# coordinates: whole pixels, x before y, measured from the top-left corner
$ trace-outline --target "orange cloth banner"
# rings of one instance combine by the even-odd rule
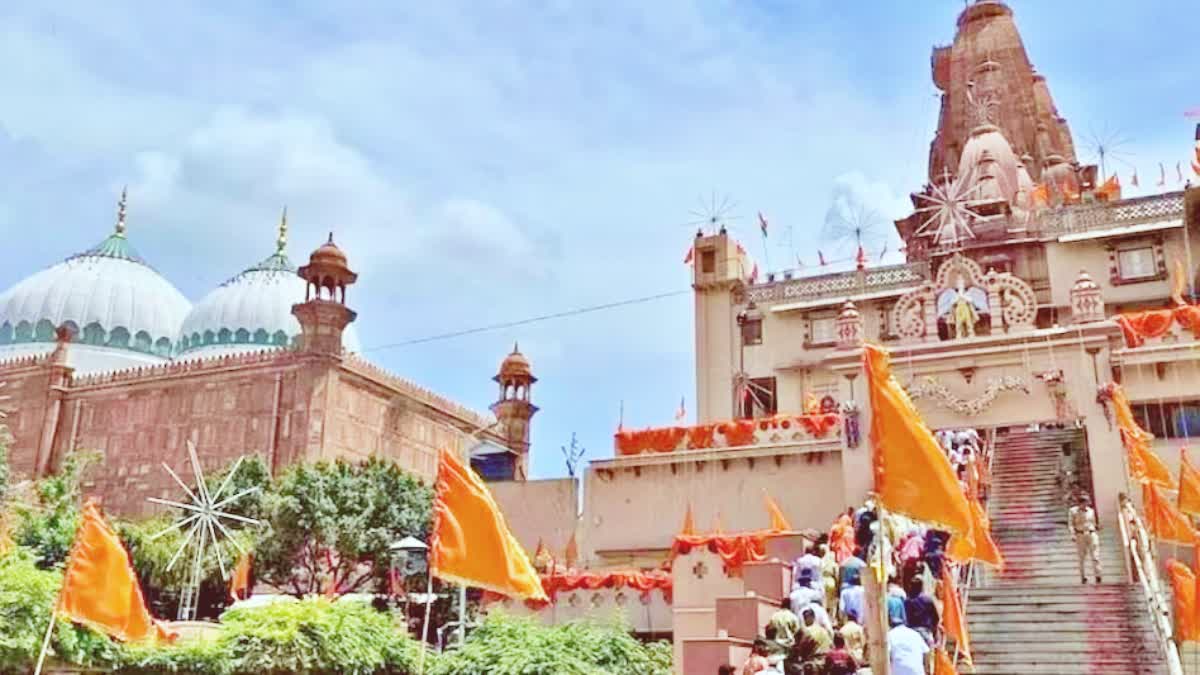
[[[791,532],[792,528],[776,501],[768,494],[764,493],[764,497],[766,502],[766,506],[770,519],[769,530],[773,532]]]
[[[1176,560],[1172,559],[1166,562],[1166,569],[1173,591],[1175,636],[1178,641],[1200,641],[1200,624],[1197,620],[1196,576],[1188,566]]]
[[[1143,482],[1143,508],[1147,529],[1161,541],[1183,544],[1195,544],[1200,542],[1200,537],[1193,528],[1188,518],[1179,511],[1174,504],[1164,497],[1157,486],[1151,482]]]
[[[959,597],[954,578],[949,565],[943,565],[939,590],[940,598],[943,604],[942,614],[944,629],[947,635],[954,639],[959,652],[968,663],[971,659],[970,650],[970,643],[966,619],[962,611]]]
[[[946,651],[944,647],[940,647],[935,650],[934,661],[934,675],[959,675],[955,667],[950,656]]]
[[[552,601],[557,593],[574,591],[578,589],[593,590],[604,588],[614,589],[631,588],[642,593],[648,593],[656,589],[661,590],[666,598],[670,600],[673,583],[671,573],[664,570],[643,571],[639,570],[597,572],[589,571],[571,572],[555,575],[542,575],[541,580],[544,591]]]
[[[502,514],[483,481],[451,452],[443,450],[440,455],[433,511],[433,533],[430,544],[430,565],[432,574],[444,580],[522,599],[546,599],[540,579],[522,547],[510,532]]]
[[[969,536],[953,536],[947,548],[947,554],[951,559],[961,563],[970,560],[984,562],[1001,569],[1003,568],[1004,560],[997,545],[992,537],[989,519],[981,504],[975,499],[970,499],[970,505],[973,518],[972,529]]]
[[[766,559],[766,542],[769,533],[763,532],[724,535],[719,533],[710,535],[688,536],[676,536],[671,550],[670,559],[686,554],[697,548],[705,548],[721,557],[726,573],[735,574],[745,562],[758,562]]]
[[[1200,515],[1200,473],[1192,464],[1186,448],[1181,448],[1180,473],[1178,492],[1178,506],[1180,511],[1193,516]]]
[[[68,561],[56,613],[123,641],[138,641],[150,638],[173,639],[174,635],[155,622],[146,606],[142,591],[126,550],[116,532],[108,525],[93,501],[85,505]]]
[[[1166,487],[1173,487],[1174,481],[1167,466],[1150,447],[1150,442],[1155,437],[1139,425],[1133,415],[1131,407],[1122,387],[1115,383],[1111,383],[1106,386],[1113,404],[1114,414],[1123,444],[1127,451],[1130,473],[1136,480],[1153,482]]]
[[[800,415],[781,415],[759,419],[743,419],[691,426],[676,426],[639,430],[619,430],[614,435],[616,450],[619,455],[634,455],[650,452],[666,453],[687,450],[709,449],[717,447],[717,435],[724,439],[723,447],[735,447],[755,444],[757,432],[802,430],[812,437],[823,438],[836,428],[841,419],[839,413],[816,413]]]
[[[253,554],[249,552],[245,552],[238,560],[232,573],[229,586],[229,596],[230,602],[235,602],[240,599],[246,599],[249,595],[251,590],[251,574],[253,562]]]
[[[1168,331],[1173,321],[1191,332],[1194,337],[1200,338],[1200,305],[1182,304],[1183,298],[1181,294],[1176,300],[1176,306],[1171,308],[1119,314],[1116,319],[1122,330],[1127,347],[1134,348],[1144,345],[1147,338],[1159,338]]]
[[[870,439],[872,443],[876,493],[885,508],[920,521],[930,522],[954,534],[969,535],[972,519],[970,508],[948,459],[913,405],[908,395],[892,375],[888,353],[878,345],[864,345],[863,356],[871,407]]]
[[[1095,193],[1098,198],[1108,201],[1119,201],[1121,198],[1121,185],[1118,177],[1115,173],[1096,189]]]

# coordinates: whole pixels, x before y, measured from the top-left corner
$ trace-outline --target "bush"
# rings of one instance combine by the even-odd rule
[[[49,616],[62,582],[61,572],[38,569],[31,551],[19,549],[0,559],[0,628],[0,673],[30,673],[39,652]],[[119,655],[119,647],[105,636],[86,628],[59,621],[52,643],[52,652],[59,660],[87,667],[104,667],[115,662]]]
[[[492,675],[670,675],[669,647],[664,661],[661,646],[647,647],[634,638],[623,625],[616,623],[576,622],[548,628],[534,620],[494,614],[488,617],[479,628],[469,635],[466,645],[461,649],[444,654],[428,671],[431,675],[476,675],[483,672]]]
[[[102,459],[102,454],[94,452],[77,451],[66,455],[59,473],[39,480],[35,486],[36,504],[16,504],[13,509],[17,517],[14,538],[17,544],[27,547],[35,552],[39,566],[46,569],[57,566],[64,562],[70,550],[79,522],[81,506],[80,487],[84,473],[88,468]]]
[[[214,641],[178,645],[128,647],[120,672],[141,674],[162,673],[188,673],[194,675],[279,675],[295,673],[305,675],[404,675],[414,671],[419,651],[416,642],[400,631],[388,615],[374,610],[365,604],[346,601],[333,603],[325,599],[308,599],[303,601],[283,602],[261,607],[230,610],[223,615],[220,634]]]

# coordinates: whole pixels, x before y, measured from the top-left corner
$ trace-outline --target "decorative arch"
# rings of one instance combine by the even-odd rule
[[[35,326],[34,337],[35,341],[42,342],[55,341],[56,336],[55,325],[49,319],[40,319]]]
[[[0,324],[0,345],[5,345],[9,344],[13,341],[14,333],[14,329],[11,323],[6,321],[2,324]]]
[[[171,353],[171,343],[169,339],[165,337],[159,339],[155,342],[154,349],[154,353],[163,357],[168,357]]]
[[[890,319],[892,333],[905,341],[938,339],[938,323],[944,313],[945,296],[948,291],[957,291],[960,281],[968,298],[988,320],[984,327],[992,332],[1032,329],[1035,324],[1037,309],[1036,296],[1028,283],[1008,272],[998,273],[993,270],[985,273],[977,262],[960,254],[956,254],[943,262],[933,280],[901,297],[893,309]]]
[[[285,331],[279,330],[274,333],[272,337],[272,341],[274,345],[281,346],[287,346],[289,343],[289,338]]]
[[[149,353],[153,351],[153,340],[147,331],[138,331],[134,337],[133,346],[136,351]]]
[[[28,321],[21,321],[16,326],[14,334],[14,342],[20,343],[33,341],[34,335],[34,326]]]
[[[240,344],[245,344],[250,342],[250,334],[248,330],[243,328],[237,330],[234,334],[234,342]]]
[[[268,344],[270,341],[270,334],[264,329],[260,328],[253,334],[253,342],[256,344]]]
[[[113,329],[109,334],[107,346],[114,347],[130,347],[131,334],[128,329],[119,326]]]
[[[83,342],[86,344],[100,346],[105,345],[106,335],[106,330],[97,322],[92,322],[83,327]]]
[[[211,330],[206,330],[203,335],[203,345],[210,345],[216,343],[216,334]]]
[[[220,344],[228,344],[233,341],[232,332],[227,328],[223,328],[218,331],[217,336],[217,342]]]

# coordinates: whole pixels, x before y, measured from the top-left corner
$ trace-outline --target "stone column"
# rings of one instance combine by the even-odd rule
[[[991,334],[996,335],[1000,333],[1003,329],[1003,309],[999,285],[997,281],[997,274],[993,268],[987,273],[985,282],[986,286],[989,309],[989,322]]]
[[[50,356],[48,364],[49,374],[47,392],[47,404],[35,456],[34,477],[39,478],[47,475],[53,471],[53,450],[54,440],[60,422],[63,402],[73,370],[67,363],[68,347],[72,335],[68,329],[60,327],[57,331],[55,349]]]
[[[939,340],[937,324],[937,299],[935,291],[931,286],[927,286],[922,292],[922,308],[925,325],[925,333],[923,341],[928,342],[935,342]]]

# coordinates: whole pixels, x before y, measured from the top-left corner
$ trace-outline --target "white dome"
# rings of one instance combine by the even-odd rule
[[[291,345],[301,331],[300,324],[291,311],[293,305],[304,301],[306,284],[296,273],[296,269],[281,251],[239,274],[212,291],[199,301],[183,321],[176,347],[176,355],[183,358],[220,356]],[[343,333],[343,345],[347,351],[358,352],[360,348],[354,328],[350,324]]]
[[[0,295],[0,357],[49,350],[54,342],[56,328],[65,325],[75,331],[74,341],[89,345],[89,352],[111,352],[110,357],[101,360],[111,368],[169,359],[173,340],[191,304],[174,286],[145,263],[135,252],[121,232],[112,235],[95,247],[26,278]]]
[[[994,167],[995,178],[1003,197],[1011,202],[1019,187],[1018,166],[1020,162],[1008,141],[998,128],[993,125],[987,124],[974,129],[963,150],[958,169],[959,176],[968,176],[976,173],[981,162],[987,157],[995,162]]]

